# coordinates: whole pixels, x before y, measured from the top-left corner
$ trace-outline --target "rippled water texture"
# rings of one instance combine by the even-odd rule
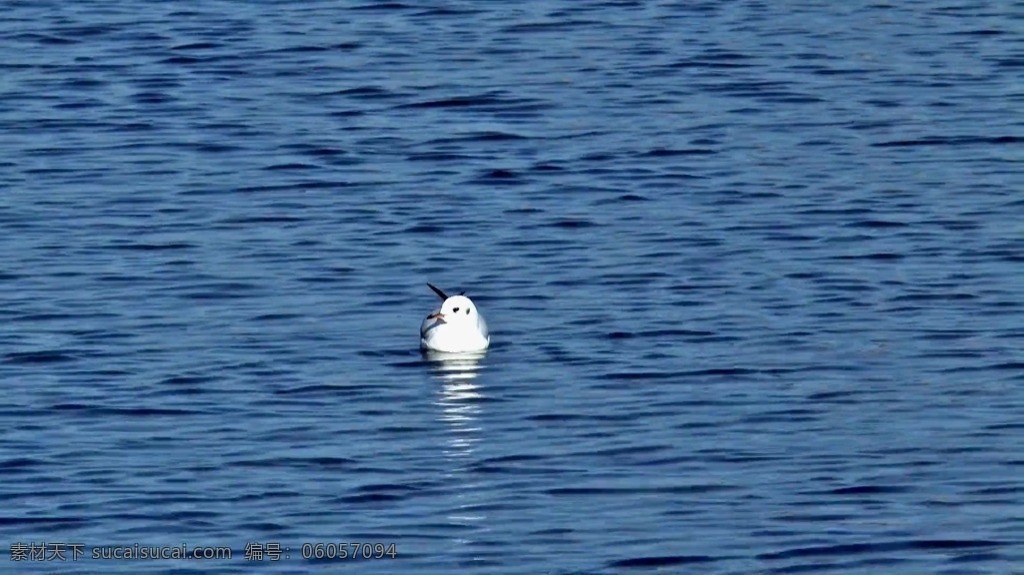
[[[1024,3],[1005,2],[424,2],[51,2],[6,1],[0,39],[0,378],[0,573],[552,573],[1024,573]],[[419,322],[437,302],[425,282],[473,296],[491,327],[493,346],[483,357],[426,359],[417,350]],[[19,544],[229,546],[232,560],[12,562]],[[303,560],[303,543],[395,543],[397,559]],[[281,545],[281,560],[245,561],[249,543]]]

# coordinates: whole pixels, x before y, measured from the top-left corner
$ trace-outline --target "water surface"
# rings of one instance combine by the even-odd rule
[[[0,43],[0,378],[7,392],[0,414],[0,571],[82,573],[633,573],[1014,573],[1024,566],[1024,241],[1023,8],[1020,2],[970,3],[667,2],[179,3],[8,2]],[[416,348],[419,322],[437,301],[424,282],[473,296],[491,326],[493,347],[485,356],[445,363],[422,357]],[[233,560],[12,562],[13,547],[32,544],[228,546]],[[303,561],[303,543],[395,543],[397,559]],[[242,558],[249,543],[281,545],[280,561]]]

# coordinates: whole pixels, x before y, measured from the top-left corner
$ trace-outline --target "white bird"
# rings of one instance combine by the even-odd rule
[[[436,309],[425,318],[421,325],[420,334],[420,345],[421,349],[450,353],[461,353],[485,350],[489,345],[489,334],[486,322],[471,299],[461,294],[450,297],[438,288],[428,283],[427,285],[443,300],[441,307]]]

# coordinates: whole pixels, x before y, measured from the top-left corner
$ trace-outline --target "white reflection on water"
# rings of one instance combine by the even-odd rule
[[[486,352],[451,354],[435,352],[424,352],[425,359],[430,362],[436,379],[441,383],[435,403],[440,409],[439,417],[449,430],[449,438],[446,442],[444,453],[454,464],[449,480],[461,482],[457,505],[447,514],[448,520],[457,525],[479,525],[486,519],[486,515],[480,512],[476,484],[471,481],[467,483],[461,472],[472,462],[470,458],[483,433],[479,423],[482,401],[484,397],[481,387],[475,381],[481,369],[480,362]],[[474,543],[468,534],[456,541],[463,544]]]
[[[475,382],[481,368],[480,363],[486,352],[480,352],[453,354],[434,352],[424,352],[425,358],[431,363],[436,379],[440,380],[441,386],[436,404],[441,408],[440,418],[451,431],[445,454],[450,457],[464,457],[470,455],[480,439],[481,428],[478,423],[482,394],[480,386]]]

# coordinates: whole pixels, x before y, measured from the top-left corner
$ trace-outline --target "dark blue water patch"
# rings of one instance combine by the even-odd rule
[[[22,42],[26,42],[37,43],[44,46],[64,46],[78,44],[79,40],[62,36],[39,33],[29,32],[12,35],[11,39]]]
[[[852,261],[863,260],[885,262],[897,262],[905,259],[907,256],[899,253],[883,252],[876,252],[874,253],[870,253],[850,255],[844,255],[834,256],[832,259],[840,261]]]
[[[156,243],[121,242],[105,245],[104,249],[111,249],[117,251],[134,251],[149,252],[172,251],[187,250],[196,248],[196,245],[188,242],[175,242]]]
[[[700,450],[702,461],[731,464],[744,463],[752,463],[771,464],[775,462],[791,460],[791,458],[787,456],[774,455],[757,452],[740,452],[724,454],[716,450]]]
[[[734,490],[735,486],[720,484],[695,484],[693,485],[648,486],[614,487],[559,487],[546,490],[546,494],[556,497],[594,496],[642,494],[681,495],[707,494],[717,492]]]
[[[61,25],[54,26],[51,31],[55,32],[62,37],[67,37],[75,39],[86,39],[95,40],[99,37],[127,30],[128,28],[127,24],[121,23],[106,23],[104,24]]]
[[[320,166],[305,163],[293,162],[288,163],[284,163],[268,165],[261,168],[261,170],[274,172],[279,171],[302,171],[320,169]]]
[[[42,322],[64,321],[70,319],[76,319],[81,320],[90,319],[112,319],[117,316],[114,314],[84,314],[62,313],[30,313],[14,316],[18,321],[31,323]],[[97,331],[75,331],[73,335],[86,336],[102,336],[109,332]]]
[[[222,379],[222,376],[216,375],[173,375],[165,378],[158,383],[161,385],[179,386],[186,385],[199,385],[213,383]]]
[[[79,117],[73,119],[56,117],[52,118],[35,118],[30,121],[22,120],[13,120],[9,122],[6,129],[15,132],[24,130],[29,131],[48,132],[64,130],[74,132],[83,130],[97,132],[108,131],[112,128],[109,123],[102,121],[95,121]],[[81,173],[81,169],[57,168],[28,168],[23,171],[29,174],[48,174]],[[34,149],[45,149],[45,146],[39,146]],[[51,147],[48,149],[65,149]],[[74,152],[72,148],[67,149]]]
[[[855,516],[850,513],[806,513],[786,512],[772,517],[773,521],[788,523],[839,523],[850,520]]]
[[[675,70],[702,69],[710,70],[721,69],[734,69],[751,68],[753,64],[741,61],[715,61],[712,59],[700,57],[679,60],[675,62],[661,66],[661,69]]]
[[[526,181],[518,174],[510,170],[500,169],[493,169],[482,173],[471,181],[475,183],[490,185],[517,185],[526,183]]]
[[[182,44],[171,46],[170,49],[174,51],[210,50],[223,48],[225,44],[212,42],[192,42],[190,43]]]
[[[872,143],[872,147],[917,147],[940,146],[962,146],[983,144],[988,145],[1003,145],[1018,144],[1024,142],[1024,137],[1014,136],[995,136],[991,137],[973,136],[961,136],[959,137],[934,137],[906,140],[895,140]]]
[[[245,194],[279,192],[294,191],[301,192],[319,190],[336,190],[350,187],[352,184],[346,181],[330,180],[303,180],[295,182],[284,184],[253,185],[234,188],[232,192]],[[207,194],[214,190],[206,190],[196,193],[203,194]],[[223,194],[228,192],[221,190],[216,190],[215,193]],[[186,195],[192,195],[188,192],[185,192]]]
[[[833,391],[818,392],[810,394],[806,397],[806,401],[840,404],[858,404],[864,401],[865,392],[861,390],[831,390]],[[850,372],[857,369],[852,366],[847,368]]]
[[[530,167],[530,171],[540,173],[557,173],[566,171],[566,168],[557,164],[549,162],[540,162],[542,163],[537,163]]]
[[[213,61],[213,58],[205,58],[190,56],[173,56],[162,59],[159,63],[171,66],[192,66]]]
[[[559,20],[561,21],[538,22],[514,24],[500,29],[500,33],[515,34],[532,34],[558,32],[566,32],[574,29],[600,25],[600,22],[595,21],[577,20]]]
[[[998,69],[1006,69],[1015,70],[1020,68],[1024,68],[1024,58],[1018,58],[1015,57],[1011,58],[998,58],[993,61]]]
[[[232,500],[239,503],[246,502],[254,502],[263,501],[271,499],[276,500],[293,500],[302,498],[304,494],[297,491],[277,489],[263,491],[243,493],[236,495]],[[186,469],[197,472],[206,472],[215,471],[218,467],[210,465],[205,466],[191,466]]]
[[[273,536],[289,532],[289,527],[283,523],[277,523],[269,521],[255,521],[253,522],[241,522],[237,525],[239,531],[259,533],[264,536]],[[265,499],[261,497],[260,500]]]
[[[252,297],[261,289],[259,285],[242,282],[213,282],[203,284],[196,286],[191,286],[177,295],[183,299],[204,301],[241,299]]]
[[[375,3],[365,4],[350,7],[347,9],[354,11],[385,12],[411,10],[415,6],[396,2],[373,2]]]
[[[615,381],[638,381],[672,379],[682,380],[687,378],[710,377],[734,377],[754,375],[762,372],[755,369],[733,367],[735,368],[713,368],[685,371],[661,372],[616,372],[599,375],[597,379]]]
[[[805,104],[820,103],[824,101],[823,99],[813,95],[796,93],[783,91],[767,91],[748,95],[756,98],[761,101],[768,103],[783,104]],[[733,94],[737,96],[744,94]]]
[[[939,292],[933,292],[929,293],[925,292],[918,292],[916,293],[902,294],[894,296],[887,300],[891,302],[921,302],[944,301],[965,301],[978,299],[978,295],[972,293],[954,292],[945,293]]]
[[[758,559],[771,561],[775,560],[808,557],[833,556],[849,556],[867,553],[889,553],[903,551],[971,551],[978,548],[998,548],[1006,546],[1006,542],[987,540],[960,540],[922,539],[916,540],[852,544],[798,548],[777,552],[758,555]]]
[[[445,228],[436,224],[417,224],[406,228],[403,232],[409,234],[431,235],[445,232]]]
[[[877,572],[881,568],[889,568],[888,570],[882,569],[881,572],[892,572],[892,567],[907,563],[910,559],[898,558],[863,558],[858,560],[848,561],[836,561],[826,562],[820,561],[810,564],[798,564],[770,569],[766,573],[785,575],[804,573],[818,573],[830,571],[857,570],[867,568],[867,572]]]
[[[632,446],[628,447],[591,450],[580,452],[575,452],[569,455],[584,455],[588,456],[617,458],[638,456],[658,453],[674,449],[673,445],[663,444]],[[641,413],[640,416],[645,415]]]
[[[510,142],[531,139],[524,136],[510,132],[496,131],[481,131],[461,134],[455,136],[436,138],[423,143],[427,146],[442,146],[452,144],[483,142]]]
[[[581,163],[582,162],[601,164],[607,164],[618,160],[619,156],[617,153],[605,152],[593,152],[585,155],[580,158]]]
[[[231,467],[256,468],[298,468],[310,470],[325,470],[340,471],[349,470],[358,463],[355,459],[336,457],[269,457],[261,459],[227,460],[224,464]]]
[[[600,423],[605,423],[631,421],[635,419],[634,415],[630,413],[618,414],[573,413],[542,413],[528,416],[524,419],[540,423],[549,423],[554,424],[569,423],[577,421]],[[539,456],[522,456],[525,457],[541,457]],[[509,456],[512,457],[520,457],[518,456]]]
[[[424,359],[426,355],[418,350],[413,350],[402,348],[394,348],[390,349],[374,349],[360,350],[356,352],[360,357],[377,358],[401,357],[403,358],[416,357]],[[424,361],[419,365],[424,366],[429,365],[429,362]],[[448,290],[452,293],[455,293],[454,290]]]
[[[676,276],[671,272],[619,272],[607,273],[599,276],[602,282],[608,285],[619,286],[634,286],[649,285],[660,280],[673,280]],[[582,227],[589,227],[589,223]]]
[[[1001,36],[1009,33],[1006,30],[987,28],[982,29],[964,30],[951,31],[946,33],[947,35],[956,36],[981,37],[988,37]]]
[[[402,501],[409,498],[423,495],[426,491],[422,488],[409,485],[393,484],[372,484],[359,486],[354,489],[355,493],[338,497],[334,500],[340,503],[358,504]]]
[[[389,426],[385,425],[377,428],[377,432],[384,434],[411,434],[424,433],[428,432],[432,428],[419,426]]]
[[[801,495],[850,496],[906,493],[914,490],[906,486],[896,485],[857,485],[845,487],[837,488],[826,490],[816,490],[801,492]]]
[[[362,163],[360,159],[349,157],[349,152],[340,148],[302,144],[295,144],[297,145],[282,146],[282,149],[319,159],[323,159],[333,165],[352,165]]]
[[[885,109],[897,108],[901,107],[905,104],[896,100],[872,98],[863,100],[864,104],[870,105],[878,108]],[[857,127],[863,129],[867,126],[861,122]],[[874,127],[880,127],[879,125]]]
[[[159,417],[176,417],[196,415],[204,412],[200,410],[143,407],[123,408],[75,403],[62,403],[52,405],[49,409],[55,412],[72,413],[79,413],[91,416],[109,416],[134,418]]]
[[[874,71],[866,68],[840,68],[832,67],[810,66],[806,68],[812,75],[829,77],[840,76],[863,76]],[[803,67],[794,67],[794,69],[800,69]]]
[[[971,490],[966,493],[972,496],[1010,495],[1024,493],[1024,487],[1017,485],[1011,485],[1007,486],[991,487]]]
[[[325,95],[337,95],[358,100],[381,100],[399,98],[404,96],[403,94],[386,89],[379,86],[367,85],[325,93]]]
[[[673,292],[680,292],[684,293],[697,292],[708,292],[710,293],[723,291],[727,291],[733,287],[729,285],[721,283],[702,283],[695,281],[691,281],[687,283],[674,284],[667,289]],[[719,243],[713,243],[708,245],[711,247],[722,245]],[[796,279],[809,279],[809,277],[802,277]],[[812,274],[816,277],[824,277],[817,274]]]
[[[282,214],[266,215],[262,215],[252,214],[254,215],[230,217],[218,221],[218,223],[226,225],[257,225],[266,224],[270,225],[279,224],[295,224],[307,221],[309,218],[302,216],[295,216]]]
[[[468,6],[440,6],[423,9],[412,16],[415,18],[427,19],[440,18],[467,18],[484,12]]]
[[[690,556],[654,556],[638,557],[614,561],[607,564],[607,568],[618,569],[653,569],[657,570],[677,566],[713,563],[720,560],[717,558],[704,555],[692,555]]]
[[[0,526],[17,526],[23,529],[30,528],[34,531],[59,531],[65,529],[77,528],[85,525],[89,522],[86,518],[66,516],[34,517],[22,517],[0,516]]]
[[[264,313],[248,318],[247,321],[256,322],[260,323],[265,322],[299,321],[306,319],[302,315],[295,313],[285,313]],[[336,283],[340,280],[334,276],[327,276],[325,277],[313,277],[297,278],[297,281],[305,283]]]
[[[101,108],[107,105],[105,102],[97,99],[83,99],[78,101],[68,102],[63,102],[55,105],[54,109],[71,110],[81,110],[93,108]]]
[[[479,460],[479,464],[485,466],[507,466],[519,463],[529,463],[549,461],[552,458],[546,455],[526,454],[520,453],[501,456],[496,456]]]
[[[1024,430],[1024,422],[1019,423],[992,424],[984,426],[986,430],[997,431],[1007,431]]]
[[[803,408],[792,408],[748,415],[737,420],[745,424],[796,423],[807,423],[821,420],[825,414],[823,410],[814,410]]]
[[[784,231],[778,231],[774,232],[769,232],[763,235],[765,241],[795,243],[804,243],[817,241],[820,237],[816,236]]]
[[[620,331],[610,332],[605,336],[609,339],[614,340],[638,338],[701,338],[712,337],[717,335],[713,332],[698,330],[674,329],[665,329],[661,330],[651,330],[639,332],[624,332]]]
[[[635,194],[625,194],[610,198],[605,198],[594,201],[594,206],[603,206],[612,204],[627,203],[646,202],[651,201],[651,198],[643,195]]]
[[[457,96],[448,98],[432,100],[427,100],[401,105],[402,108],[426,109],[471,108],[491,108],[528,102],[528,100],[520,99],[511,99],[502,97],[494,93],[487,93],[474,96]]]
[[[639,154],[639,157],[653,157],[657,158],[662,157],[695,156],[713,155],[719,152],[710,149],[698,148],[668,149],[669,148],[655,148]]]
[[[176,144],[179,146],[186,149],[204,154],[226,154],[244,150],[244,147],[233,144],[224,143],[220,142],[216,143],[206,142],[192,142],[190,143]]]
[[[4,356],[4,363],[19,365],[45,365],[59,363],[71,362],[78,359],[73,353],[69,352],[53,350],[45,351],[23,352],[15,352],[9,353]]]
[[[16,457],[10,459],[0,460],[0,475],[4,475],[30,473],[34,472],[41,467],[47,467],[53,463],[45,460],[26,457]]]
[[[164,104],[174,102],[178,100],[176,97],[162,92],[143,91],[145,92],[137,92],[130,97],[132,101],[139,104],[152,105]]]
[[[25,154],[32,157],[38,156],[48,158],[71,157],[78,155],[78,151],[69,147],[40,147],[25,150]]]
[[[1006,248],[998,248],[974,251],[966,253],[975,258],[983,259],[989,257],[995,258],[999,260],[1014,263],[1024,262],[1024,247],[1020,247],[1016,248],[1008,245]]]
[[[347,52],[356,50],[365,46],[364,42],[352,41],[346,42],[323,44],[307,44],[288,46],[266,50],[261,53],[266,56],[272,56],[276,54],[311,54],[327,52]]]
[[[961,220],[939,219],[933,219],[923,222],[923,224],[939,226],[946,230],[953,231],[972,231],[980,229],[982,225],[978,220]]]
[[[710,93],[724,94],[736,96],[756,96],[762,93],[780,93],[790,84],[783,82],[771,80],[740,80],[738,81],[728,81],[707,86],[705,89]]]
[[[446,152],[426,152],[407,155],[405,159],[408,161],[437,163],[448,162],[466,162],[475,161],[477,158],[471,155]]]

